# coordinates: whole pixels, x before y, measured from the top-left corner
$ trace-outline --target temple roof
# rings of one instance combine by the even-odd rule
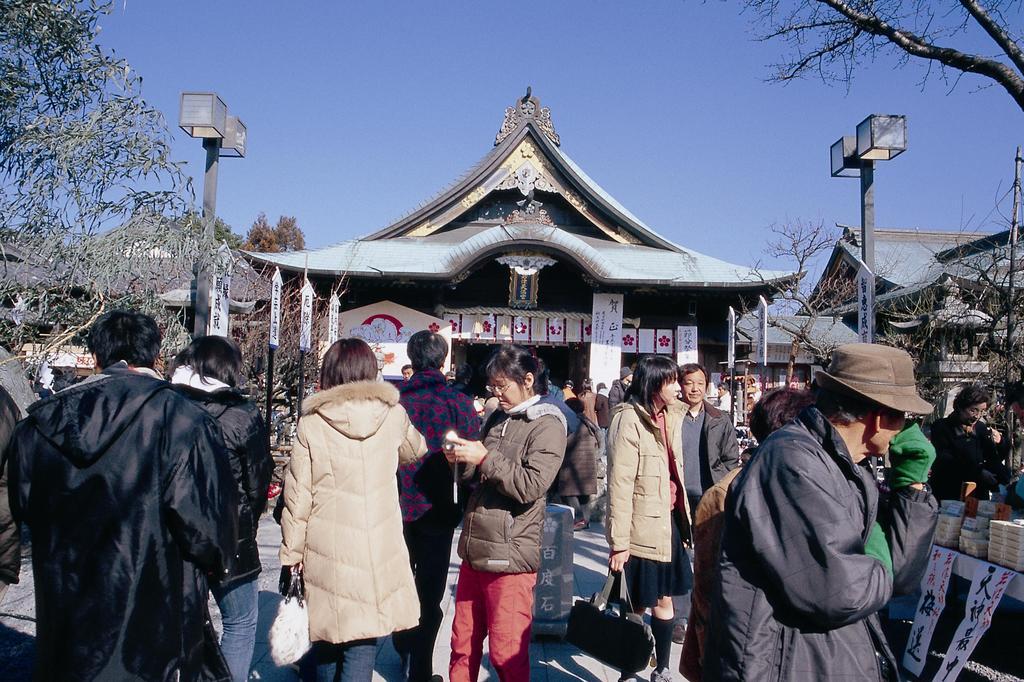
[[[504,253],[528,248],[574,262],[599,283],[617,285],[653,285],[684,288],[716,286],[762,289],[792,273],[760,270],[725,262],[672,243],[635,216],[594,181],[561,148],[561,141],[553,126],[550,113],[530,92],[508,109],[492,150],[461,178],[427,202],[385,228],[370,235],[319,249],[282,253],[249,253],[252,258],[294,271],[308,266],[310,273],[370,277],[386,276],[416,279],[447,279]]]

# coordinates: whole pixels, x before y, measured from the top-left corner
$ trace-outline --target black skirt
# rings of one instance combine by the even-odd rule
[[[689,557],[682,542],[678,512],[672,511],[671,561],[665,562],[631,556],[625,565],[624,570],[627,587],[632,604],[635,609],[654,607],[660,597],[684,595],[691,591],[693,583],[693,575]]]

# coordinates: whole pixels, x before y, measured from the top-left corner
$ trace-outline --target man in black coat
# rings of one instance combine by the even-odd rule
[[[979,384],[968,384],[963,386],[954,399],[952,412],[947,416],[934,422],[931,428],[931,440],[937,454],[929,482],[937,499],[960,499],[963,483],[970,482],[977,484],[971,495],[985,500],[991,492],[998,492],[1000,484],[1007,485],[1010,481],[1010,469],[1004,465],[1000,433],[987,425],[983,419],[991,402],[988,391]]]
[[[111,311],[98,318],[87,340],[101,373],[30,406],[28,417],[17,426],[8,451],[10,498],[14,519],[31,527],[37,625],[35,678],[49,680],[167,680],[228,679],[227,669],[207,620],[207,575],[226,575],[235,552],[237,495],[224,444],[214,419],[175,391],[152,370],[160,349],[160,334],[153,319],[138,312]]]
[[[609,410],[614,410],[615,407],[625,401],[627,392],[632,380],[632,370],[628,367],[622,367],[620,370],[620,375],[619,379],[613,381],[608,396],[608,400]]]
[[[6,463],[2,458],[21,412],[7,391],[0,385],[0,603],[9,585],[19,583],[21,555],[20,539],[17,526],[11,515],[8,492]]]
[[[933,408],[917,394],[911,357],[902,350],[869,344],[848,344],[835,349],[829,371],[817,373],[817,404],[768,437],[734,482],[727,496],[718,574],[713,589],[703,661],[705,682],[749,680],[848,680],[894,682],[899,679],[898,664],[886,642],[877,613],[895,595],[913,592],[926,567],[938,506],[925,483],[935,452],[916,424],[905,424],[905,413],[925,414]],[[875,477],[867,466],[870,457],[888,451],[891,464],[888,500],[881,500]]]

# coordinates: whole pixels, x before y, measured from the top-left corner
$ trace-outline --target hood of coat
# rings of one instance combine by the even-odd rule
[[[391,410],[399,401],[399,390],[389,383],[377,381],[362,381],[339,385],[318,393],[303,402],[303,416],[316,414],[335,430],[350,439],[363,440],[376,434]]]
[[[208,413],[217,418],[230,408],[238,405],[245,404],[247,400],[238,389],[229,387],[221,388],[211,391],[195,388],[191,386],[182,384],[172,384],[175,390],[202,406]]]
[[[568,433],[569,429],[566,417],[562,410],[555,403],[542,400],[536,403],[527,408],[525,414],[527,421],[533,421],[543,416],[548,415],[554,416],[559,420],[563,427]],[[579,421],[576,419],[576,429],[579,425]]]
[[[553,416],[561,423],[568,436],[570,432],[568,422],[564,413],[557,405],[556,400],[546,401],[542,399],[532,404],[522,413],[514,417],[501,410],[495,410],[484,424],[481,433],[485,434],[493,428],[508,419],[517,417],[524,418],[528,421],[533,421],[543,416]],[[575,426],[579,428],[579,419]]]
[[[170,388],[168,382],[115,366],[76,385],[69,387],[33,404],[28,411],[31,418],[37,423],[40,434],[67,458],[79,466],[86,466],[100,459],[130,425],[143,414],[144,405],[159,392]]]

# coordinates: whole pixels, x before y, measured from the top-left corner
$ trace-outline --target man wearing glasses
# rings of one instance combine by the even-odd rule
[[[937,499],[960,499],[963,483],[973,482],[976,486],[970,495],[982,499],[988,499],[990,493],[999,491],[999,484],[1007,484],[1010,480],[1010,473],[1003,461],[1002,438],[1000,433],[986,424],[984,418],[991,401],[989,393],[979,384],[966,384],[955,397],[951,414],[933,424],[931,431],[931,439],[937,453],[930,480],[933,491]]]
[[[938,508],[925,482],[935,452],[915,422],[906,423],[905,414],[927,414],[933,408],[917,394],[912,358],[903,350],[870,344],[847,344],[835,349],[829,369],[816,375],[816,402],[788,424],[770,435],[728,490],[718,573],[713,591],[703,661],[704,682],[724,680],[864,680],[892,682],[900,678],[897,663],[876,615],[894,596],[915,590],[926,567]],[[889,451],[890,463],[888,504],[881,504],[878,486],[866,462]]]

